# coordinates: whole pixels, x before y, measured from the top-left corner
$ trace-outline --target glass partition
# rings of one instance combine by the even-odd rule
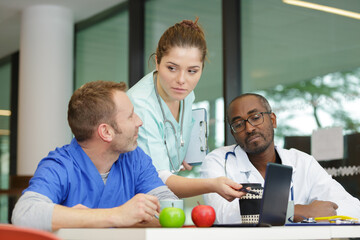
[[[10,156],[10,118],[11,114],[10,110],[11,76],[11,65],[10,61],[5,61],[0,64],[0,189],[8,189],[9,187]],[[8,196],[4,195],[0,195],[0,223],[8,223]]]
[[[283,145],[283,136],[296,135],[311,135],[312,131],[319,128],[338,126],[343,127],[345,134],[356,132],[360,131],[360,113],[358,109],[360,93],[360,69],[360,20],[321,11],[287,4],[283,1],[278,0],[258,1],[244,0],[242,4],[241,13],[242,41],[243,57],[242,55],[243,83],[244,92],[258,92],[266,96],[270,102],[278,118],[278,126],[276,132],[278,145]],[[360,12],[360,2],[347,0],[341,1],[318,1],[311,2],[354,12]]]
[[[75,50],[76,58],[75,85],[75,89],[87,82],[98,80],[103,80],[120,82],[122,81],[128,83],[128,31],[128,11],[123,10],[114,16],[106,19],[76,32],[76,39]]]

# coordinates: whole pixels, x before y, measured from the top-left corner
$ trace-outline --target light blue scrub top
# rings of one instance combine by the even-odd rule
[[[166,119],[172,122],[175,127],[176,133],[176,137],[178,140],[178,147],[176,144],[173,131],[169,123],[164,126],[164,120],[159,103],[156,96],[154,85],[153,72],[151,72],[141,79],[139,82],[129,89],[127,93],[134,106],[135,113],[140,117],[143,122],[143,124],[139,131],[138,145],[151,157],[154,165],[158,171],[163,170],[173,171],[164,142],[165,130],[167,133],[167,144],[170,156],[175,169],[178,170],[186,155],[192,128],[194,121],[192,117],[192,103],[194,102],[195,98],[193,91],[184,99],[185,107],[181,104],[179,122],[176,121],[167,105],[160,96],[160,98]],[[184,114],[183,123],[183,136],[184,146],[180,147],[180,133],[182,114]],[[177,153],[179,148],[180,161],[178,160]]]

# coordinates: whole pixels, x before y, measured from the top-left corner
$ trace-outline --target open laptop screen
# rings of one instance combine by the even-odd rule
[[[259,223],[264,224],[269,224],[273,226],[280,226],[285,224],[286,218],[286,214],[288,203],[291,183],[292,173],[292,168],[293,167],[274,163],[268,163],[267,168],[265,179],[263,196],[262,201],[260,212],[260,218]]]
[[[286,214],[288,203],[291,184],[292,174],[292,167],[285,165],[273,163],[268,163],[266,173],[263,194],[261,202],[260,215],[258,224],[246,224],[242,223],[238,224],[214,224],[213,227],[258,227],[279,226],[284,225],[286,221]]]

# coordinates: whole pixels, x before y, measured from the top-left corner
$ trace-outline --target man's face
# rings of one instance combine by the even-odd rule
[[[245,121],[245,129],[239,132],[235,133],[231,131],[236,141],[242,149],[246,152],[250,154],[258,154],[264,152],[269,146],[273,146],[274,134],[274,128],[276,128],[276,117],[274,113],[269,114],[263,114],[264,122],[261,124],[256,126],[252,126],[249,122]],[[230,124],[239,119],[244,120],[248,119],[248,117],[255,113],[260,112],[266,112],[268,111],[258,98],[250,95],[251,96],[245,96],[233,102],[229,107],[228,117],[229,117]]]
[[[116,125],[115,129],[115,135],[112,142],[112,149],[117,152],[122,152],[120,153],[128,152],[133,150],[137,147],[138,129],[142,125],[142,121],[134,111],[133,105],[130,100],[127,96],[125,92],[116,91],[113,96],[114,102],[116,106],[117,111],[115,115],[114,121]]]

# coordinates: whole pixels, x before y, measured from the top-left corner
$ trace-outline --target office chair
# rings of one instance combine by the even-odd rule
[[[17,227],[10,224],[0,224],[0,239],[13,240],[59,240],[61,239],[51,233],[35,229]]]

